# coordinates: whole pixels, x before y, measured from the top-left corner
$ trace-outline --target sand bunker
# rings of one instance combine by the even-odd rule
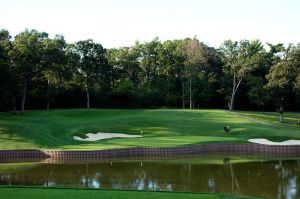
[[[133,135],[117,133],[107,133],[100,132],[96,133],[88,133],[86,134],[87,138],[82,138],[78,136],[73,136],[73,139],[80,141],[96,141],[105,139],[116,138],[136,138],[143,137],[140,135]]]
[[[274,142],[267,139],[263,139],[259,138],[257,139],[248,139],[249,142],[260,144],[269,145],[280,145],[284,146],[291,145],[300,145],[300,140],[288,140],[281,142]]]

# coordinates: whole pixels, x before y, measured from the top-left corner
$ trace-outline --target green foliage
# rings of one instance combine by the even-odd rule
[[[141,51],[137,42],[136,45],[130,48],[126,47],[121,48],[117,49],[109,49],[107,53],[108,62],[112,68],[111,73],[112,80],[113,84],[113,86],[117,86],[120,79],[127,79],[131,81],[134,88],[135,89],[137,89],[140,81],[140,77],[141,69],[138,61],[141,53]]]
[[[5,110],[11,97],[11,93],[13,82],[14,79],[9,67],[9,58],[7,54],[7,50],[6,47],[8,46],[10,37],[9,32],[6,30],[0,30],[0,97],[0,110],[3,109]]]
[[[12,44],[12,47],[10,51],[9,50],[9,55],[13,63],[12,66],[15,72],[19,77],[20,79],[31,78],[36,75],[39,71],[39,66],[41,58],[42,58],[43,42],[48,37],[47,33],[41,33],[35,30],[25,30],[25,31],[18,34]]]
[[[143,86],[147,86],[148,88],[149,89],[154,81],[156,76],[158,75],[159,66],[158,61],[158,49],[160,48],[161,44],[161,43],[158,38],[154,38],[152,41],[148,42],[147,42],[143,45],[141,45],[141,55],[140,66],[142,70],[142,81],[141,81]]]
[[[271,96],[269,95],[267,91],[264,87],[265,83],[264,79],[261,77],[253,76],[249,78],[248,83],[250,86],[250,88],[248,92],[249,98],[251,102],[252,103],[256,104],[262,107],[262,108],[271,100]]]
[[[47,101],[47,108],[83,107],[84,101],[94,107],[135,108],[140,107],[180,107],[184,108],[188,105],[192,108],[199,107],[224,108],[228,103],[232,109],[235,103],[239,109],[256,109],[260,106],[265,106],[269,109],[274,109],[274,105],[277,106],[276,100],[285,96],[289,98],[284,102],[296,110],[300,109],[300,101],[297,101],[300,92],[299,51],[299,46],[278,44],[268,44],[270,49],[267,53],[260,40],[225,41],[219,50],[207,45],[195,38],[189,38],[178,40],[168,40],[163,42],[156,38],[148,42],[136,42],[133,46],[108,49],[90,39],[69,44],[65,41],[63,36],[57,35],[53,38],[48,38],[48,34],[34,30],[25,30],[12,39],[7,30],[0,30],[0,111],[20,108],[24,111],[25,101],[28,108],[33,109],[44,108]],[[20,100],[21,106],[15,106]],[[271,92],[271,100],[267,99]],[[25,100],[27,95],[29,100]],[[247,106],[251,102],[251,107]]]
[[[90,38],[89,40],[79,41],[69,47],[70,56],[74,65],[75,70],[74,75],[77,76],[75,79],[80,80],[76,82],[82,89],[86,91],[87,97],[87,108],[90,108],[90,93],[91,89],[95,83],[109,72],[107,61],[105,54],[106,50],[101,46],[103,45],[95,43]]]
[[[63,84],[70,74],[68,74],[70,70],[67,67],[67,62],[65,54],[65,50],[67,45],[65,40],[63,36],[58,35],[53,39],[49,39],[49,38],[44,41],[43,53],[43,57],[41,61],[41,66],[42,78],[46,81],[50,81],[51,84],[57,87],[58,87]]]
[[[300,46],[295,46],[290,45],[286,48],[279,48],[282,50],[280,58],[276,60],[271,67],[269,73],[265,76],[268,81],[265,87],[269,90],[273,96],[276,105],[279,106],[281,111],[283,110],[283,107],[287,105],[285,99],[293,90],[297,92],[298,88],[298,82],[300,71],[299,64],[300,66]]]
[[[7,107],[12,96],[11,95],[10,91],[12,88],[11,84],[12,85],[13,84],[12,79],[13,81],[12,75],[9,70],[8,65],[5,61],[0,59],[0,96],[0,110],[2,109],[7,110]]]
[[[220,49],[221,55],[226,67],[224,68],[226,72],[232,75],[232,91],[231,93],[229,109],[234,109],[234,104],[235,96],[241,83],[247,77],[256,69],[261,66],[265,57],[265,51],[262,44],[259,40],[247,41],[249,40],[243,40],[239,42],[234,42],[230,40],[226,40],[223,44]]]
[[[82,41],[76,42],[72,49],[73,53],[77,55],[77,70],[78,74],[82,75],[87,82],[85,83],[88,83],[98,78],[105,72],[107,63],[106,64],[105,54],[105,50],[102,46],[101,44],[97,44],[95,43],[91,40],[84,40],[86,41]]]

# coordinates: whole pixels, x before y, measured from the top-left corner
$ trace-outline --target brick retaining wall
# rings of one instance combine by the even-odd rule
[[[213,144],[204,144],[179,147],[168,147],[146,148],[140,147],[134,148],[120,149],[98,150],[65,151],[51,150],[0,150],[0,162],[5,162],[9,160],[24,159],[43,159],[50,158],[58,162],[64,160],[71,159],[84,159],[88,160],[110,158],[135,158],[140,157],[147,158],[168,157],[186,155],[207,155],[246,156],[276,157],[300,157],[300,146],[273,146],[257,144],[243,143],[215,143]]]
[[[35,162],[40,161],[46,158],[50,158],[51,156],[40,150],[32,149],[17,149],[15,150],[0,150],[0,163],[3,162]]]

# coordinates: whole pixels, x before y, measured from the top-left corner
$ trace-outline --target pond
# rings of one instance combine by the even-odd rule
[[[145,190],[192,192],[224,193],[257,196],[269,198],[280,198],[293,199],[300,198],[300,167],[299,160],[261,160],[257,161],[247,160],[243,160],[236,158],[187,158],[180,160],[159,160],[127,161],[115,160],[110,162],[106,161],[103,163],[83,163],[75,164],[65,163],[61,164],[41,163],[34,163],[0,164],[0,185],[16,185],[58,187],[74,187],[85,188],[108,189]]]

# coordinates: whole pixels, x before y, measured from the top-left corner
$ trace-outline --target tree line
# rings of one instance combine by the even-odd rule
[[[244,40],[238,41],[226,40],[218,49],[209,46],[195,38],[161,41],[157,38],[147,42],[135,42],[133,46],[107,49],[90,39],[76,42],[71,44],[67,43],[62,35],[57,35],[51,39],[47,33],[27,29],[12,38],[8,30],[1,29],[0,34],[0,111],[19,111],[24,112],[25,109],[40,109],[80,107],[125,108],[152,108],[161,107],[200,108],[204,107],[255,110],[277,110],[281,113],[285,110],[300,110],[300,45],[268,44],[264,46],[260,40]]]

